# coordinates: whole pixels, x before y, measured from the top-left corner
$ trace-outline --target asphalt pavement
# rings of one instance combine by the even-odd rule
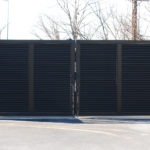
[[[61,150],[121,150],[150,150],[150,116],[108,116],[94,117],[96,116],[74,118],[70,117],[20,117],[16,116],[12,117],[6,117],[0,116],[0,150]]]

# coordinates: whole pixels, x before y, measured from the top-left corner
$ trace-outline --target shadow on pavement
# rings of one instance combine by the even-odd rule
[[[86,118],[85,116],[85,118],[81,118],[82,122],[88,124],[150,124],[150,117],[147,118],[143,117],[144,118],[140,117],[141,118],[135,117],[125,117],[123,116],[118,118],[116,117],[90,117]]]
[[[15,121],[24,121],[39,122],[43,122],[58,123],[81,124],[150,124],[150,117],[126,117],[128,116],[116,117],[111,116],[109,117],[81,117],[77,118],[69,117],[4,117],[6,116],[2,117],[1,115],[0,120]]]
[[[75,118],[64,118],[58,117],[60,118],[55,117],[57,118],[53,117],[46,118],[42,117],[44,118],[41,117],[37,118],[39,117],[34,118],[33,116],[33,118],[29,117],[30,118],[27,117],[23,118],[25,117],[19,118],[21,117],[15,118],[7,118],[3,117],[5,118],[0,118],[0,120],[5,120],[9,121],[7,120],[16,121],[25,121],[40,122],[44,122],[59,123],[63,123],[78,124],[83,122],[79,119]]]

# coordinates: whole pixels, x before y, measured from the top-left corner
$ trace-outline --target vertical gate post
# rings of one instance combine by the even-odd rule
[[[28,68],[29,83],[29,94],[28,109],[29,112],[34,112],[34,44],[29,44],[29,50],[28,57],[29,57],[28,59],[29,63],[28,61],[28,66],[29,70]]]
[[[122,44],[117,44],[117,50],[116,65],[116,78],[117,92],[117,112],[120,113],[121,113],[121,108],[122,110],[121,106],[122,108]]]
[[[71,69],[70,78],[70,86],[71,86],[70,90],[70,94],[71,96],[70,97],[71,101],[71,105],[72,115],[75,116],[75,48],[76,44],[75,46],[75,41],[71,41],[71,67],[70,71]]]
[[[76,116],[79,116],[80,108],[80,43],[78,40],[76,43]]]

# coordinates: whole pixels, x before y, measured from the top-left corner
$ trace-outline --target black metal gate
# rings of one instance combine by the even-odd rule
[[[68,40],[64,41],[11,41],[1,40],[0,43],[0,114],[12,114],[41,115],[88,115],[113,114],[117,115],[130,114],[130,115],[137,114],[150,114],[150,41],[72,41]]]
[[[50,43],[44,44],[35,44],[34,49],[34,93],[35,107],[34,111],[37,112],[44,112],[55,115],[72,115],[72,101],[71,88],[72,84],[71,80],[73,72],[73,60],[71,60],[71,54],[72,56],[74,50],[71,42],[66,42],[61,43],[57,42],[58,43],[48,44]],[[72,74],[71,72],[72,69]]]
[[[14,43],[9,43],[11,44],[5,43],[1,43],[0,46],[0,112],[27,112],[28,110],[28,63],[28,45],[23,43],[24,44]]]
[[[111,114],[116,112],[117,111],[117,107],[116,102],[117,104],[116,85],[116,50],[117,46],[116,44],[108,43],[107,44],[102,42],[97,41],[93,42],[94,41],[89,41],[88,43],[85,41],[80,41],[78,42],[77,67],[77,71],[78,77],[77,82],[78,94],[78,114],[81,115],[88,115],[105,114],[103,113]]]
[[[137,42],[136,44],[132,43],[133,44],[123,44],[122,47],[122,107],[121,109],[123,113],[134,114],[150,114],[150,44],[149,42],[143,43]]]
[[[150,41],[78,41],[77,56],[77,107],[77,115],[95,115],[104,114],[119,115],[128,114],[132,115],[137,114],[150,114],[150,52]]]
[[[74,100],[73,102],[74,94],[73,89],[74,85],[72,77],[74,73],[74,41],[2,41],[1,39],[0,44],[0,113],[3,114],[34,114],[63,115],[73,115]]]

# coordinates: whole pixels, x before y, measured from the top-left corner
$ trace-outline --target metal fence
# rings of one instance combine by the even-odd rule
[[[40,114],[47,115],[45,114],[54,115],[73,115],[73,97],[72,88],[74,85],[72,77],[74,73],[74,42],[70,41],[0,41],[0,104],[0,110],[1,114],[28,114],[35,115]]]
[[[89,115],[112,114],[116,115],[131,114],[129,115],[138,114],[150,114],[150,59],[150,41],[78,41],[77,60],[78,60],[77,67],[77,87],[78,91],[77,102],[77,115]]]
[[[42,115],[105,115],[109,114],[113,115],[134,114],[150,114],[150,45],[150,41],[68,41],[10,41],[1,40],[0,43],[0,114],[11,114]]]

